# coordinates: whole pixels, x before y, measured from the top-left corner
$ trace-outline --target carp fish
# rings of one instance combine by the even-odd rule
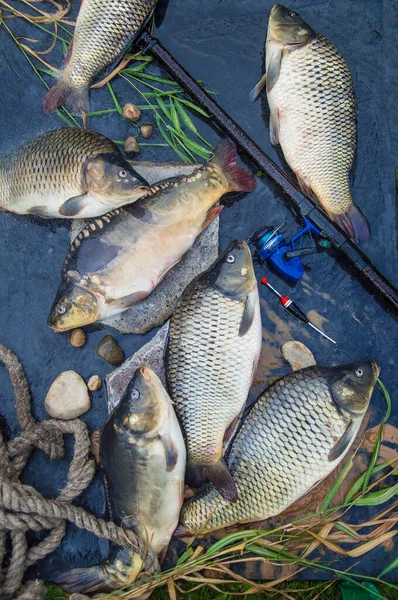
[[[74,240],[67,255],[62,271],[62,281],[49,317],[49,325],[56,331],[65,331],[96,322],[102,322],[136,304],[151,293],[158,284],[192,245],[196,238],[221,211],[222,206],[214,206],[225,193],[232,191],[250,191],[256,186],[254,177],[236,164],[236,147],[230,140],[222,140],[215,149],[215,156],[191,175],[172,178],[153,186],[146,197],[123,209],[117,209],[100,218],[92,220]]]
[[[123,157],[116,144],[101,134],[83,129],[70,128],[50,131],[27,142],[17,149],[0,157],[0,207],[19,214],[31,214],[47,218],[85,218],[103,215],[110,210],[134,201],[148,193],[149,187],[145,180],[133,169]]]
[[[237,496],[236,486],[222,458],[223,443],[227,430],[231,430],[246,401],[261,350],[262,334],[258,290],[249,248],[245,242],[233,241],[212,266],[192,282],[183,293],[173,313],[170,323],[168,344],[166,352],[166,374],[169,392],[183,427],[187,443],[188,455],[186,482],[196,487],[205,480],[210,480],[225,498],[235,501]]]
[[[83,0],[78,15],[73,40],[65,57],[65,67],[58,82],[50,89],[45,99],[44,106],[45,112],[52,112],[64,104],[69,107],[72,111],[85,113],[89,112],[89,88],[95,78],[104,70],[116,65],[122,57],[137,34],[151,15],[156,6],[157,0],[120,0],[116,1],[100,0]]]
[[[380,370],[374,361],[330,368],[310,367],[292,373],[279,379],[264,392],[250,410],[230,447],[227,457],[227,465],[237,485],[238,499],[236,503],[230,503],[224,500],[214,487],[205,491],[184,506],[181,516],[181,527],[177,533],[206,533],[240,523],[257,522],[279,514],[305,494],[332,471],[345,456],[356,436],[369,403]]]
[[[158,377],[149,367],[144,366],[137,370],[123,398],[107,420],[100,441],[100,463],[104,478],[109,513],[114,522],[132,530],[143,539],[156,555],[161,554],[167,547],[177,525],[184,494],[184,480],[186,453],[183,437],[169,397]],[[109,591],[132,584],[136,579],[143,566],[142,558],[132,549],[113,546],[108,560],[101,565],[88,568],[73,569],[59,577],[57,582],[67,590],[85,592]]]
[[[266,74],[252,91],[252,99],[256,99],[266,86],[270,115],[270,132],[272,145],[280,144],[286,161],[295,174],[303,192],[310,196],[314,193],[327,214],[355,241],[367,241],[370,236],[367,220],[353,201],[350,189],[350,176],[356,148],[356,111],[352,80],[348,65],[338,50],[324,37],[313,30],[296,12],[278,4],[271,9],[266,44]]]

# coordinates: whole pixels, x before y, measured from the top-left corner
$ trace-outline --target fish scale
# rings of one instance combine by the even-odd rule
[[[184,292],[175,310],[170,323],[169,340],[166,359],[167,365],[167,378],[171,396],[175,404],[175,409],[181,420],[186,435],[188,452],[191,461],[198,464],[209,464],[221,458],[222,444],[225,431],[240,411],[246,399],[261,346],[261,325],[257,287],[255,293],[257,300],[253,323],[246,335],[239,337],[239,330],[246,303],[227,297],[207,281],[199,279]]]
[[[49,319],[49,325],[59,332],[107,319],[126,310],[150,294],[158,284],[189,249],[197,237],[220,212],[222,207],[215,205],[224,193],[231,191],[250,190],[255,186],[254,177],[236,164],[236,146],[228,140],[223,140],[217,145],[214,156],[209,162],[195,170],[192,175],[172,178],[145,189],[147,196],[137,203],[129,204],[125,210],[116,209],[99,218],[92,219],[71,245],[62,270],[62,280]]]
[[[152,10],[158,0],[84,0],[78,16],[73,43],[73,49],[70,63],[67,69],[71,79],[76,87],[87,87],[96,75],[108,66],[114,63],[121,55],[134,34],[141,26]]]
[[[69,59],[59,81],[51,88],[45,100],[44,110],[50,112],[65,103],[73,110],[88,112],[89,108],[89,87],[98,74],[116,64],[156,6],[157,0],[84,0],[81,5],[77,20]]]
[[[226,462],[238,489],[238,499],[234,504],[224,500],[214,487],[208,488],[183,507],[181,517],[182,531],[190,533],[204,533],[241,523],[264,520],[280,513],[333,470],[348,450],[358,431],[370,397],[364,403],[364,411],[353,420],[352,439],[335,460],[329,460],[329,453],[345,433],[352,417],[335,403],[331,390],[330,382],[336,370],[319,367],[310,367],[281,378],[261,395],[245,419],[230,448]],[[369,388],[371,394],[377,376],[373,367],[372,381]]]
[[[270,115],[270,126],[271,144],[280,144],[287,163],[296,175],[301,188],[309,197],[314,193],[324,209],[355,242],[369,241],[370,233],[367,220],[353,201],[350,188],[350,175],[356,148],[356,113],[354,92],[350,71],[343,57],[328,39],[316,32],[296,12],[276,3],[271,11],[266,42],[266,73],[254,88],[251,95],[253,100],[258,98],[262,89],[266,86]]]
[[[147,193],[148,187],[139,175],[127,164],[115,143],[99,133],[78,128],[52,130],[23,144],[18,148],[0,158],[0,207],[21,214],[32,214],[47,218],[78,218],[93,217],[106,213],[109,209],[134,201]]]
[[[60,129],[46,133],[27,142],[16,150],[0,157],[0,205],[11,208],[21,201],[20,199],[30,194],[34,190],[37,194],[48,193],[61,194],[67,198],[82,193],[82,168],[88,159],[102,153],[111,153],[118,152],[117,146],[109,139],[98,133],[87,131],[83,132],[79,129]]]
[[[284,54],[278,81],[268,95],[271,109],[276,106],[285,116],[280,117],[279,140],[288,163],[300,178],[308,182],[311,188],[326,210],[335,214],[344,213],[349,209],[352,203],[349,181],[349,174],[352,167],[356,145],[356,124],[355,101],[350,72],[346,63],[338,50],[325,38],[318,34],[305,45]]]

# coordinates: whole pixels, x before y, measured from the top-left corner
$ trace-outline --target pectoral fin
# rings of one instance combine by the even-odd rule
[[[29,209],[27,213],[38,216],[42,218],[54,218],[53,214],[48,212],[47,207],[43,205],[44,206],[36,206]]]
[[[338,441],[329,453],[328,458],[329,461],[332,462],[336,460],[343,455],[348,448],[352,442],[356,432],[355,421],[351,420],[346,430],[343,435]]]
[[[253,102],[255,102],[259,97],[265,86],[266,86],[267,76],[265,73],[263,76],[251,91],[249,95],[249,99]]]
[[[267,63],[266,84],[268,93],[272,90],[279,78],[283,53],[282,47],[278,46],[273,49],[270,59]]]
[[[270,135],[271,143],[274,147],[275,146],[279,144],[279,137],[280,125],[278,111],[275,109],[271,111],[270,118]]]
[[[175,467],[177,463],[178,459],[178,450],[174,441],[166,434],[162,434],[158,436],[162,442],[166,458],[167,472],[171,472]]]
[[[254,318],[255,310],[255,304],[256,296],[250,293],[247,297],[245,303],[244,309],[240,325],[239,332],[239,337],[243,337],[249,330],[252,324]]]
[[[78,215],[84,208],[88,206],[89,202],[89,197],[85,194],[83,195],[74,197],[69,199],[60,206],[59,211],[60,215],[68,217],[72,217]]]

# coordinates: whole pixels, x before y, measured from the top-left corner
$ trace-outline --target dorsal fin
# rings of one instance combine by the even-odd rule
[[[194,170],[191,175],[184,175],[172,177],[150,186],[148,193],[144,197],[145,201],[149,197],[153,196],[158,192],[169,188],[174,187],[182,183],[195,181],[198,173],[205,165]]]
[[[178,177],[173,177],[160,182],[150,186],[148,193],[145,195],[145,199],[154,195],[160,191],[173,187],[178,184],[182,182],[187,181],[187,176],[180,176],[182,177],[176,176]]]

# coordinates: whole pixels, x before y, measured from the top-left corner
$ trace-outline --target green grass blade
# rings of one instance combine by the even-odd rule
[[[138,65],[134,67],[128,67],[124,69],[121,70],[120,73],[125,74],[129,74],[133,75],[140,74],[147,67],[147,63],[143,62]]]
[[[180,101],[177,97],[175,100],[175,105],[176,109],[180,116],[182,120],[184,125],[189,129],[202,141],[210,148],[214,147],[202,137],[199,133],[196,127],[191,119],[188,114],[183,107]]]
[[[183,152],[185,152],[194,163],[195,161],[195,157],[191,152],[188,147],[184,144],[183,139],[181,136],[176,134],[172,127],[169,126],[168,129],[170,132],[172,138],[176,145],[180,146],[182,148]]]
[[[58,78],[58,74],[56,72],[46,68],[42,67],[37,67],[37,70],[50,76],[53,78]]]
[[[353,505],[358,506],[377,506],[381,504],[386,502],[398,494],[398,483],[389,488],[368,493],[366,496],[357,499],[353,501]]]
[[[378,382],[384,394],[385,399],[387,406],[385,415],[383,420],[379,428],[375,445],[373,449],[372,454],[370,458],[369,465],[364,478],[362,489],[362,495],[364,496],[368,487],[371,475],[376,462],[379,455],[382,437],[385,424],[389,418],[391,413],[391,399],[389,394],[386,388],[379,378]]]
[[[170,97],[169,105],[171,121],[173,125],[178,132],[178,133],[182,134],[182,130],[180,121],[177,113],[175,104],[172,98]]]
[[[195,550],[191,547],[189,547],[179,558],[176,564],[178,566],[184,563],[193,555],[194,551]]]
[[[123,111],[120,104],[119,103],[116,96],[110,83],[108,81],[107,86],[109,92],[113,101],[117,111],[120,115],[123,115]]]
[[[175,143],[170,136],[168,136],[163,127],[160,120],[159,116],[156,114],[157,127],[158,127],[160,133],[165,140],[168,144],[178,155],[184,162],[189,162],[189,158],[180,151]]]
[[[169,110],[164,102],[161,97],[157,96],[157,102],[159,106],[163,112],[170,121],[172,121],[170,110]]]
[[[67,53],[69,45],[63,40],[62,41],[62,47],[63,55],[65,56]]]
[[[160,83],[171,86],[176,87],[174,86],[179,86],[179,84],[169,79],[167,79],[150,74],[146,73],[140,73],[139,77],[142,78]]]
[[[200,107],[196,105],[192,102],[188,100],[181,98],[180,97],[179,101],[193,110],[197,112],[203,116],[209,119],[211,118],[209,114],[204,110]]]
[[[344,533],[351,538],[355,540],[359,539],[342,523],[340,522],[335,524],[335,529],[340,531]]]
[[[351,469],[353,465],[353,459],[351,458],[344,467],[337,479],[335,483],[326,497],[323,503],[321,508],[321,512],[324,512],[329,506],[334,497],[338,492],[343,481]]]
[[[212,152],[206,148],[195,142],[184,133],[182,135],[174,128],[170,126],[168,129],[173,132],[177,135],[180,135],[183,142],[188,148],[203,158],[208,159],[212,154]]]
[[[380,578],[382,577],[389,572],[394,569],[398,566],[398,556],[386,566],[380,574],[379,577]]]

